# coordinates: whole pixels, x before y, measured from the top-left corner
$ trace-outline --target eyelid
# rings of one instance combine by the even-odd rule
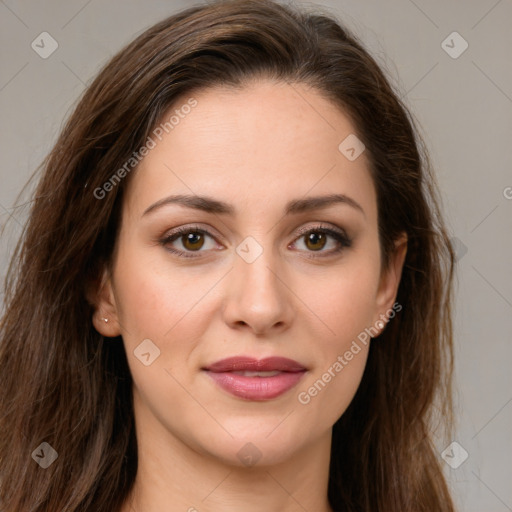
[[[301,236],[312,231],[319,230],[324,230],[333,231],[349,240],[349,238],[346,232],[342,229],[329,224],[324,223],[320,222],[320,224],[312,226],[310,225],[301,227],[296,233],[297,235],[294,241],[298,239]]]
[[[203,227],[203,226],[199,224],[193,223],[179,226],[170,230],[165,231],[163,235],[158,239],[168,239],[180,234],[183,234],[191,232],[196,232],[203,233],[213,238],[217,238],[224,239],[215,229],[210,226]]]

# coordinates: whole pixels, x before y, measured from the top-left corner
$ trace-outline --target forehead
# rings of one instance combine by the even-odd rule
[[[139,165],[128,191],[127,202],[139,212],[166,195],[175,193],[208,195],[221,198],[240,207],[258,204],[261,208],[307,195],[309,191],[315,195],[330,193],[340,193],[351,195],[371,213],[374,208],[375,194],[365,152],[353,161],[349,160],[339,147],[346,138],[355,136],[356,128],[342,110],[306,84],[292,84],[267,81],[255,81],[240,89],[213,87],[182,96],[163,117],[151,136],[155,144]]]

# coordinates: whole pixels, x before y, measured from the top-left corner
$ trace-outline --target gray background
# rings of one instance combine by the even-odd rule
[[[512,319],[512,171],[512,1],[376,0],[325,0],[317,2],[355,31],[382,65],[415,114],[428,144],[441,188],[447,221],[458,248],[458,282],[455,317],[456,351],[456,390],[458,425],[456,440],[469,454],[468,459],[455,470],[443,463],[461,512],[512,512],[512,380],[510,371]],[[151,24],[193,3],[175,0],[116,0],[28,1],[0,0],[0,91],[2,160],[0,182],[0,224],[9,221],[1,239],[0,272],[4,276],[8,259],[26,216],[26,208],[14,208],[14,201],[25,182],[49,150],[77,98],[99,69],[114,53]],[[43,60],[30,45],[45,30],[58,42],[58,50]],[[451,58],[441,44],[455,30],[470,44],[458,58]],[[447,39],[454,52],[461,48],[460,41]]]

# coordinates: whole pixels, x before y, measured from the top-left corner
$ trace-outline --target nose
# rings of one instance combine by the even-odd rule
[[[293,293],[281,267],[269,251],[265,251],[254,261],[249,263],[239,256],[235,258],[234,267],[229,276],[229,283],[226,289],[225,307],[223,312],[225,321],[231,328],[241,330],[250,330],[256,335],[267,335],[283,331],[290,327],[293,316]]]

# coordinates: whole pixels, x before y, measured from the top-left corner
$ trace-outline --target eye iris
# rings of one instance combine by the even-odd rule
[[[306,244],[309,248],[313,250],[317,250],[321,249],[325,246],[326,240],[326,235],[323,233],[310,233],[310,234],[306,236]],[[311,241],[314,245],[320,242],[320,247],[313,247],[309,246]]]
[[[199,233],[190,233],[188,234],[183,236],[184,240],[183,244],[185,248],[190,250],[199,249],[203,246],[204,242],[203,234]],[[200,246],[194,246],[194,244],[198,243],[198,241],[200,242]],[[191,248],[189,244],[193,244]]]

